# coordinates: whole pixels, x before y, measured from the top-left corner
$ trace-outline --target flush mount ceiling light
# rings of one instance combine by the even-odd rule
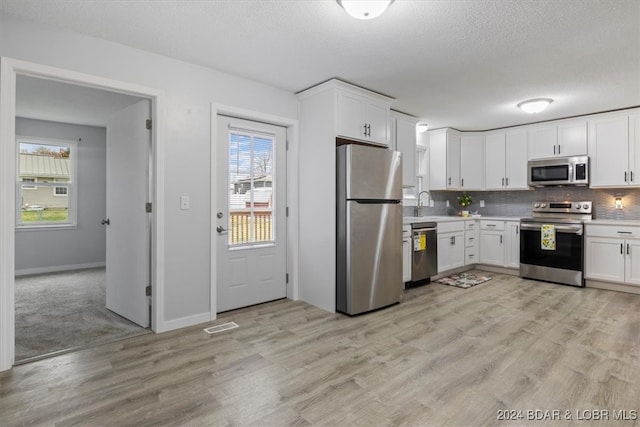
[[[343,7],[348,14],[355,18],[363,20],[372,19],[382,14],[394,0],[336,0],[339,5]]]
[[[536,98],[538,99],[533,99],[520,102],[517,106],[522,110],[528,113],[533,114],[539,113],[545,110],[553,101],[552,99],[548,98]]]
[[[416,124],[416,129],[419,133],[423,133],[427,131],[428,129],[428,124],[423,122]]]

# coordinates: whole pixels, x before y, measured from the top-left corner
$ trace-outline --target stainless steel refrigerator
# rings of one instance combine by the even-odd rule
[[[402,279],[402,172],[401,153],[382,148],[350,144],[337,147],[337,280],[336,305],[337,311],[351,315],[358,314],[384,307],[401,301],[404,287]]]

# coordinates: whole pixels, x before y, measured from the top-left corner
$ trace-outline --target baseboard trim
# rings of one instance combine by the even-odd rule
[[[90,263],[67,265],[55,266],[38,268],[15,270],[15,277],[22,276],[40,274],[69,271],[102,267],[106,266],[106,262],[96,262],[94,263]]]
[[[640,294],[640,288],[636,285],[631,285],[618,283],[606,282],[596,280],[586,279],[585,282],[585,287],[599,289],[621,292],[636,294]]]
[[[211,313],[209,312],[194,315],[172,320],[167,321],[163,321],[161,325],[157,325],[159,326],[155,332],[161,333],[179,329],[203,323],[211,322]]]
[[[519,269],[509,267],[505,267],[493,266],[482,264],[477,264],[475,267],[476,269],[491,272],[504,274],[516,276],[520,276]]]

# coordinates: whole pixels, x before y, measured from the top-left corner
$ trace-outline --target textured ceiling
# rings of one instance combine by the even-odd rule
[[[448,126],[464,130],[481,130],[640,105],[640,0],[520,0],[422,1],[396,0],[381,17],[368,21],[359,21],[349,17],[334,0],[283,1],[149,0],[0,0],[0,11],[209,67],[296,92],[333,77],[339,78],[396,98],[393,108],[426,119],[433,128]],[[535,116],[526,115],[514,107],[519,101],[536,97],[550,97],[556,100],[547,111]]]

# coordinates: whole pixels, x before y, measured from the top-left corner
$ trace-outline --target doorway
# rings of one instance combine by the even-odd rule
[[[228,116],[218,115],[217,120],[217,151],[218,191],[216,217],[217,271],[217,313],[287,297],[287,275],[286,176],[286,128]]]
[[[164,285],[162,272],[163,234],[162,227],[164,220],[161,212],[146,213],[145,209],[163,201],[162,171],[157,166],[162,164],[161,152],[162,128],[158,111],[162,110],[164,94],[160,91],[144,87],[20,61],[2,58],[2,86],[0,92],[0,108],[2,131],[0,148],[2,163],[0,197],[7,208],[0,211],[0,232],[2,239],[0,250],[0,319],[0,370],[9,369],[14,362],[15,350],[15,240],[16,210],[15,185],[11,185],[10,180],[15,183],[16,171],[15,123],[16,109],[16,81],[18,76],[24,75],[76,85],[80,87],[97,89],[147,99],[146,103],[151,109],[151,122],[156,124],[151,130],[147,130],[145,164],[149,166],[151,179],[147,173],[144,184],[147,189],[146,202],[141,204],[140,209],[146,217],[145,232],[151,232],[144,237],[146,266],[143,270],[147,278],[141,285],[144,316],[143,324],[149,325],[149,306],[152,314],[151,326],[154,331],[162,331],[164,327],[161,321]],[[146,294],[148,285],[153,284],[151,298]],[[123,300],[127,298],[117,292],[119,298]],[[145,119],[141,126],[147,125]]]

